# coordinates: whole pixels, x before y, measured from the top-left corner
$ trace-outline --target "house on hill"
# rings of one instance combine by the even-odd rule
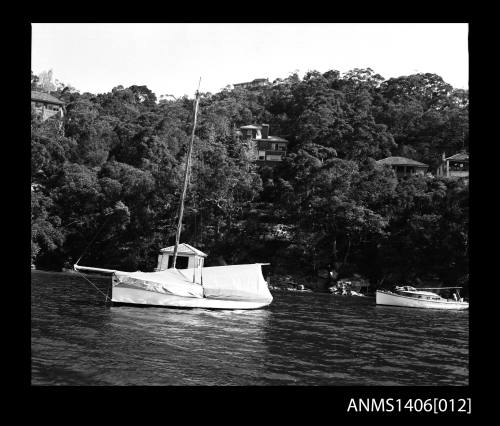
[[[261,125],[251,125],[241,126],[237,134],[240,137],[249,144],[252,159],[259,164],[271,164],[281,162],[287,152],[287,148],[289,141],[283,138],[276,136],[269,135],[269,124],[263,124]]]
[[[469,174],[469,155],[466,151],[462,151],[447,158],[443,152],[441,163],[437,170],[437,176],[447,177],[452,178],[463,178],[468,180]]]
[[[415,175],[425,175],[426,172],[429,166],[428,165],[408,158],[395,156],[391,156],[377,161],[377,163],[383,165],[391,167],[395,172],[398,178]]]
[[[41,120],[44,121],[52,117],[62,119],[64,115],[64,102],[53,96],[49,94],[44,92],[37,91],[31,90],[31,105],[34,109],[36,113],[40,116]]]
[[[268,79],[266,78],[258,78],[250,82],[246,82],[233,84],[233,88],[251,89],[269,85],[270,83]]]

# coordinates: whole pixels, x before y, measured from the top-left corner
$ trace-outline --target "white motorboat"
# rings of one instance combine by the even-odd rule
[[[435,309],[463,310],[469,308],[469,303],[459,297],[458,292],[454,294],[454,299],[446,299],[435,293],[427,290],[458,289],[462,287],[421,288],[417,289],[411,286],[398,286],[393,291],[383,290],[376,290],[376,305],[383,305]]]

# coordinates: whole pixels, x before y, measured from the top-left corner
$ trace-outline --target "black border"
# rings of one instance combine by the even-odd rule
[[[307,386],[287,387],[276,386],[258,387],[80,387],[73,386],[53,387],[31,386],[31,337],[28,331],[30,324],[30,289],[22,279],[24,301],[16,301],[27,307],[26,326],[27,338],[22,342],[27,343],[22,365],[23,377],[22,386],[29,394],[28,406],[41,416],[46,415],[50,418],[67,410],[68,420],[87,417],[98,420],[103,412],[113,418],[123,412],[129,419],[133,417],[143,420],[155,412],[163,422],[176,421],[170,416],[180,412],[179,420],[252,420],[266,421],[277,418],[283,421],[287,417],[296,420],[305,419],[310,423],[321,417],[330,423],[342,418],[351,419],[368,416],[377,417],[406,416],[410,413],[346,413],[350,398],[456,398],[478,397],[478,392],[473,391],[472,383],[478,384],[471,374],[477,370],[472,367],[472,360],[480,362],[481,355],[472,350],[472,342],[476,342],[476,333],[471,331],[469,365],[469,385],[453,387],[438,386],[432,387],[395,386],[373,387],[369,386],[311,387]],[[32,14],[24,18],[21,60],[16,63],[21,66],[19,87],[26,87],[28,66],[31,70],[31,22],[165,22],[150,18],[168,16],[168,22],[324,22],[320,13],[312,17],[289,2],[288,6],[296,15],[294,19],[281,10],[271,12],[270,8],[260,9],[269,12],[263,17],[251,12],[258,10],[248,5],[249,12],[235,15],[233,6],[228,7],[230,15],[199,15],[170,13],[166,15],[156,12],[151,6],[147,12],[133,10],[127,19],[128,8],[124,4],[125,16],[117,16],[116,11],[108,12],[103,16],[59,16],[40,14]],[[21,200],[18,205],[29,206],[30,200],[29,189],[30,157],[29,146],[22,142],[15,145],[22,162],[22,176],[19,180],[21,187],[16,186],[14,191]],[[363,21],[363,12],[357,11],[354,19],[345,21],[337,20],[340,15],[344,18],[354,18],[353,13],[328,13],[328,17],[335,18],[335,22],[372,22],[375,17],[385,13],[387,5],[378,3],[376,15],[367,8]],[[429,22],[430,10],[424,7],[419,11],[402,17],[394,22]],[[466,23],[470,21],[468,15],[459,11],[452,21],[448,9],[444,17],[434,22],[449,22]],[[430,415],[412,413],[414,415],[441,419],[448,416],[465,417],[457,413]],[[29,256],[27,252],[21,259],[19,270],[28,271]],[[23,219],[21,225],[14,228],[26,230],[26,238],[29,231]],[[27,121],[30,113],[23,99],[21,110],[26,112]],[[477,319],[474,300],[469,316]],[[22,122],[23,129],[29,133],[29,126]],[[439,13],[432,13],[432,18],[440,18]],[[57,6],[49,6],[51,14]],[[86,11],[93,10],[85,4]],[[382,17],[381,22],[391,22]],[[479,292],[472,291],[480,298]],[[421,20],[419,14],[425,15]]]

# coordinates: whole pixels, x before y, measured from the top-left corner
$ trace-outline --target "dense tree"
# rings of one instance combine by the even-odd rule
[[[392,133],[398,146],[396,154],[410,157],[428,164],[434,169],[437,167],[443,152],[450,155],[463,148],[468,148],[468,92],[463,90],[455,90],[440,77],[434,74],[418,74],[405,77],[393,78],[383,82],[380,86],[380,97],[376,98],[374,115],[377,121],[388,126],[388,130]]]
[[[454,89],[435,74],[418,74],[385,80],[369,68],[352,70],[342,75],[334,70],[323,73],[311,71],[301,79],[296,73],[264,87],[250,90],[225,88],[217,94],[202,93],[181,239],[210,253],[208,264],[224,259],[229,262],[271,261],[275,270],[312,273],[328,267],[336,278],[356,272],[366,275],[375,285],[392,281],[434,278],[450,283],[468,280],[468,186],[462,182],[426,177],[398,180],[390,169],[380,166],[375,160],[391,155],[402,155],[427,163],[433,172],[442,157],[468,147],[468,91]],[[187,97],[160,96],[160,101],[146,86],[116,87],[104,94],[81,93],[61,82],[52,93],[66,102],[63,133],[52,119],[43,122],[33,113],[31,126],[32,240],[31,260],[41,267],[54,268],[76,261],[98,231],[98,236],[85,254],[87,263],[130,270],[154,268],[158,249],[174,242],[180,194],[193,116],[193,100]],[[282,163],[272,167],[253,164],[247,145],[235,134],[238,126],[255,123],[270,123],[272,134],[289,138],[288,155]],[[37,76],[31,74],[31,88],[38,89]]]

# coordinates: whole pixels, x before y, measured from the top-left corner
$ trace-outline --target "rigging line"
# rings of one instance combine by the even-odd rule
[[[75,264],[76,264],[76,266],[83,256],[95,239],[112,215],[111,213],[106,220],[103,223],[96,233],[92,239],[86,247],[81,255],[78,259]]]
[[[180,237],[184,208],[184,203],[188,184],[189,174],[190,176],[191,159],[196,127],[198,110],[200,97],[199,90],[199,85],[197,90],[194,105],[194,116],[193,125],[190,142],[187,154],[187,158],[186,162],[183,189],[181,196],[178,221],[175,244],[174,249],[172,269],[173,267],[175,270]],[[200,81],[201,83],[201,76]]]
[[[108,287],[106,295],[105,304],[106,304],[108,300],[111,302],[111,299],[108,297],[109,293],[110,287]]]
[[[110,300],[107,294],[106,294],[102,291],[93,283],[84,275],[78,271],[74,270],[79,274],[87,281],[99,292],[103,295],[105,296],[105,301],[106,303],[108,299]],[[108,291],[109,293],[109,290]]]

